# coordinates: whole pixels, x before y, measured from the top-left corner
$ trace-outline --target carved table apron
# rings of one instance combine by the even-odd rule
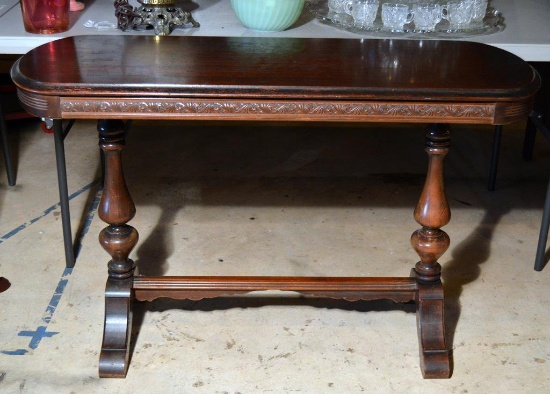
[[[53,120],[56,130],[61,130],[63,119],[102,119],[98,124],[100,144],[105,156],[105,176],[98,216],[109,225],[100,233],[100,243],[109,254],[104,335],[99,365],[100,377],[124,377],[128,368],[132,307],[132,300],[152,300],[159,297],[195,300],[226,295],[238,295],[261,290],[294,291],[307,296],[339,298],[351,301],[386,298],[399,302],[416,301],[421,370],[425,378],[445,378],[451,375],[450,355],[445,340],[444,301],[438,260],[449,247],[449,237],[441,228],[450,221],[450,212],[443,185],[443,160],[449,148],[450,138],[449,123],[461,123],[502,125],[525,119],[530,111],[534,95],[540,84],[538,75],[521,59],[502,50],[478,43],[447,41],[273,38],[155,37],[115,35],[66,38],[40,46],[22,57],[13,67],[12,74],[22,104],[31,114]],[[349,122],[407,122],[428,124],[425,149],[428,155],[427,177],[413,217],[422,227],[413,233],[410,243],[420,258],[409,277],[149,277],[134,275],[135,267],[129,256],[138,240],[138,233],[128,222],[134,217],[135,207],[123,177],[121,154],[124,144],[124,119],[181,119]]]

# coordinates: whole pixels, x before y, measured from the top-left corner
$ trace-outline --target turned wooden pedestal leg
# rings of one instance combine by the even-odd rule
[[[99,377],[125,377],[129,362],[133,290],[132,285],[135,267],[133,261],[127,257],[138,241],[138,233],[134,228],[126,224],[135,216],[135,206],[127,189],[123,173],[121,159],[121,152],[124,146],[124,125],[122,121],[109,120],[111,121],[99,121],[98,126],[100,145],[105,157],[105,169],[104,188],[98,211],[99,217],[109,225],[99,234],[99,242],[111,257],[108,266],[109,277],[107,281],[105,299],[105,318],[104,333],[99,363]]]
[[[426,150],[429,157],[429,162],[425,185],[414,213],[415,220],[423,227],[412,234],[411,243],[420,258],[412,272],[412,277],[403,278],[251,277],[134,277],[134,262],[128,257],[138,240],[138,232],[127,224],[135,214],[135,207],[127,189],[122,169],[121,152],[124,146],[124,124],[119,121],[99,121],[100,144],[105,156],[105,169],[104,190],[99,209],[99,217],[109,225],[100,234],[100,243],[111,256],[108,266],[109,277],[106,288],[104,335],[99,364],[99,376],[104,377],[125,377],[129,365],[132,307],[133,300],[151,300],[161,297],[197,300],[214,297],[245,294],[254,291],[280,290],[297,292],[307,296],[355,300],[393,299],[397,302],[416,300],[421,369],[424,378],[448,378],[451,373],[450,357],[445,341],[444,300],[438,260],[449,247],[450,241],[446,233],[440,229],[450,221],[450,211],[443,186],[443,160],[449,149],[450,133],[445,125],[437,124],[430,127],[427,134]]]
[[[418,289],[416,297],[418,334],[419,338],[421,370],[424,378],[448,378],[451,374],[450,356],[445,341],[444,304],[443,288],[441,282],[441,267],[437,260],[443,255],[450,245],[450,240],[447,234],[440,229],[450,221],[450,209],[444,192],[443,173],[443,165],[444,157],[448,153],[450,142],[450,131],[446,125],[436,124],[429,127],[426,138],[426,151],[429,157],[428,171],[424,187],[419,201],[414,212],[415,220],[423,227],[414,232],[411,238],[411,244],[420,257],[420,261],[416,265],[412,274],[416,279],[418,284]]]

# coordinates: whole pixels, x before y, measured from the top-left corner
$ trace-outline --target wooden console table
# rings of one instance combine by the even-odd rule
[[[161,297],[196,300],[225,295],[238,295],[260,290],[281,290],[298,292],[306,296],[346,299],[350,301],[386,298],[399,302],[416,301],[422,374],[427,378],[447,378],[451,375],[450,356],[445,341],[444,300],[438,260],[449,247],[449,237],[441,228],[450,221],[450,212],[443,184],[443,161],[450,144],[449,123],[471,123],[501,125],[527,118],[540,81],[532,68],[515,55],[487,45],[468,42],[344,39],[178,37],[156,37],[113,35],[66,38],[45,44],[24,55],[13,67],[12,74],[22,104],[32,115],[52,119],[57,132],[61,132],[63,119],[102,119],[98,124],[100,144],[106,160],[104,187],[98,216],[109,225],[100,233],[100,243],[109,254],[104,337],[99,365],[100,377],[124,377],[128,368],[132,307],[133,300],[151,300]],[[405,122],[429,124],[425,148],[429,158],[426,182],[413,215],[422,228],[412,234],[411,245],[420,257],[409,277],[170,277],[147,277],[134,275],[135,267],[129,256],[138,241],[138,231],[128,224],[136,210],[123,176],[121,154],[125,143],[122,119],[161,119],[347,122]]]

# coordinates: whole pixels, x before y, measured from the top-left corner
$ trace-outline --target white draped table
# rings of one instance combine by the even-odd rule
[[[492,6],[501,12],[504,17],[505,29],[497,33],[466,38],[469,40],[490,44],[515,54],[527,61],[550,61],[550,2],[546,0],[491,0]],[[200,28],[176,29],[171,35],[224,36],[266,36],[348,38],[369,38],[368,33],[359,34],[348,32],[320,22],[305,10],[296,26],[284,32],[267,34],[248,30],[240,24],[232,12],[229,0],[195,0],[197,9],[193,12],[194,18],[201,24]],[[20,7],[16,5],[0,17],[0,54],[23,54],[36,47],[52,40],[67,36],[90,34],[133,34],[154,35],[153,30],[137,32],[133,31],[126,32],[110,29],[101,30],[85,27],[84,23],[90,20],[95,22],[106,21],[115,23],[113,0],[81,0],[87,5],[84,11],[71,14],[71,29],[65,33],[50,35],[28,34],[23,27]],[[130,5],[139,6],[136,0],[130,0]]]

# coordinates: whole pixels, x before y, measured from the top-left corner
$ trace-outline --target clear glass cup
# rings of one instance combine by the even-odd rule
[[[427,3],[414,3],[412,9],[412,13],[414,18],[415,28],[416,30],[427,31],[434,31],[437,24],[442,20],[443,16],[443,8],[439,4]]]
[[[328,0],[329,12],[333,19],[341,23],[347,24],[352,22],[352,16],[347,12],[353,0]]]
[[[450,25],[450,29],[455,30],[461,29],[465,28],[469,26],[471,22],[473,14],[473,4],[471,0],[461,0],[459,1],[452,1],[448,2],[446,6],[444,6],[444,17],[448,20]]]
[[[351,3],[353,1],[349,0],[328,0],[329,11],[333,13],[339,14],[343,14],[347,13],[347,9]]]
[[[367,27],[372,26],[376,18],[379,6],[379,0],[352,0],[352,3],[348,5],[348,13],[353,17],[355,25],[363,27]]]
[[[50,34],[63,32],[69,30],[69,0],[20,0],[24,26],[25,30],[31,33]]]
[[[405,4],[384,3],[382,6],[382,20],[384,27],[393,31],[402,31],[405,24],[410,23],[413,19],[413,15],[409,11],[409,6]]]
[[[488,2],[488,0],[473,0],[473,8],[472,23],[479,24],[481,24],[487,12]]]

